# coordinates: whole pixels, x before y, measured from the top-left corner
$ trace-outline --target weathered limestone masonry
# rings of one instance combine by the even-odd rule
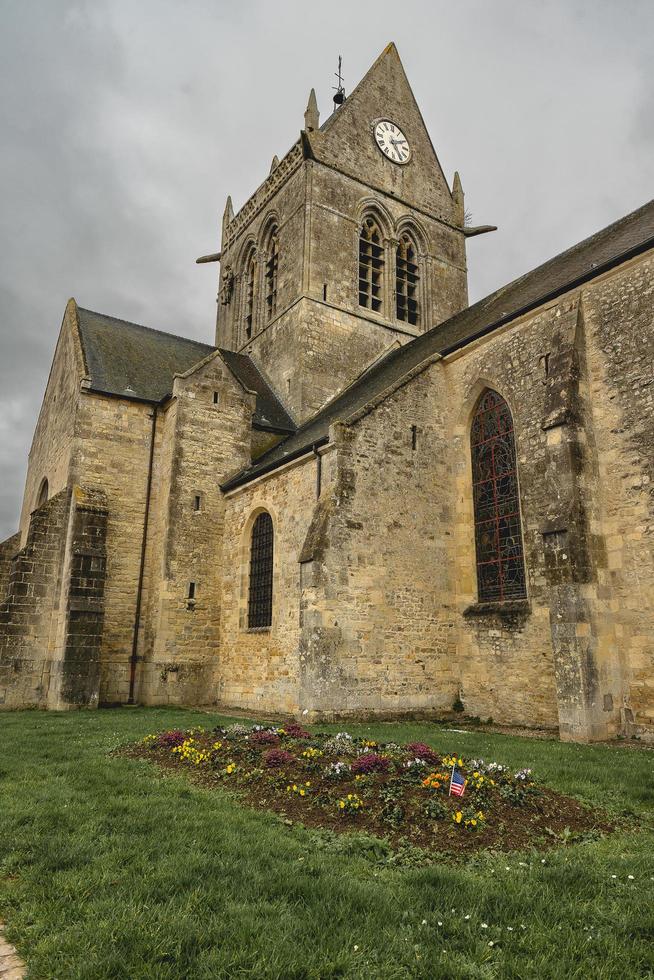
[[[221,589],[221,557],[225,502],[218,483],[237,467],[244,467],[251,459],[252,416],[256,397],[237,381],[217,352],[186,373],[175,378],[171,402],[166,407],[162,427],[162,441],[154,474],[151,524],[148,536],[146,599],[139,655],[142,659],[138,688],[140,699],[146,703],[201,703],[208,699],[215,662],[219,655],[219,635],[223,597]]]
[[[222,615],[220,653],[215,665],[213,690],[220,703],[241,705],[246,708],[296,713],[306,706],[301,702],[299,649],[301,617],[299,605],[301,590],[301,569],[299,558],[316,504],[318,460],[314,457],[311,461],[287,468],[228,496],[226,503],[225,530],[221,567]],[[250,539],[253,523],[263,508],[271,514],[275,531],[273,583],[274,602],[272,622],[270,629],[248,629],[247,604],[249,581]],[[327,456],[321,467],[325,486],[331,483],[331,457]]]
[[[68,304],[31,449],[19,532],[0,545],[0,706],[56,708],[131,703],[208,704],[295,715],[310,720],[364,717],[439,716],[454,709],[497,722],[549,728],[563,739],[585,741],[626,735],[654,741],[654,201],[471,306],[467,306],[465,240],[492,228],[466,226],[461,180],[447,184],[395,49],[391,44],[322,128],[313,92],[299,139],[235,216],[229,197],[223,219],[221,252],[199,260],[221,263],[215,347]],[[384,152],[381,123],[411,152]]]
[[[25,546],[13,558],[4,602],[0,606],[0,702],[8,707],[44,706],[62,708],[82,705],[97,706],[99,694],[99,660],[104,608],[106,510],[102,492],[75,487],[72,492],[64,489],[32,514]]]

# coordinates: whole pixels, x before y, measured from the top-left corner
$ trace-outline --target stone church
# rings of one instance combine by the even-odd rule
[[[654,735],[654,398],[653,317],[654,201],[469,307],[465,240],[493,228],[468,226],[459,175],[448,185],[396,50],[391,43],[348,97],[339,89],[333,112],[322,125],[312,91],[300,137],[236,214],[226,200],[220,252],[197,261],[220,263],[215,346],[173,335],[82,308],[71,298],[66,309],[30,453],[19,532],[0,545],[0,702],[3,707],[61,708],[132,703],[210,705],[323,719],[446,715],[453,710],[501,723],[548,728],[568,741]]]

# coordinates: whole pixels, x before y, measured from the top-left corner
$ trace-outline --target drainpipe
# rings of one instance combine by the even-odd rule
[[[319,498],[321,494],[322,484],[322,456],[319,454],[316,443],[311,447],[316,458],[316,497]]]
[[[151,493],[158,405],[154,405],[151,417],[152,423],[145,505],[138,584],[137,589],[134,627],[133,632],[132,651],[130,659],[130,676],[128,704],[135,705],[134,697],[136,677],[136,669],[139,657],[137,653],[142,601],[145,560]]]

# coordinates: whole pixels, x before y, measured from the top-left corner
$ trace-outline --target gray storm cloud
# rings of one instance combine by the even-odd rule
[[[29,446],[66,301],[72,294],[86,307],[211,342],[215,314],[216,266],[194,266],[195,256],[218,249],[219,219],[228,192],[238,208],[267,174],[273,153],[281,157],[298,135],[310,87],[315,86],[323,120],[329,111],[337,56],[342,53],[347,90],[352,88],[389,40],[395,40],[448,179],[459,168],[474,223],[497,223],[500,232],[468,243],[471,302],[651,198],[654,85],[651,65],[654,7],[650,2],[461,2],[306,2],[248,3],[99,0],[5,0],[0,5],[0,163],[2,259],[0,277],[0,540],[16,529]]]

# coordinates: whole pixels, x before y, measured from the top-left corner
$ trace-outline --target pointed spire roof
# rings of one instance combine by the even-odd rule
[[[222,229],[223,237],[224,239],[225,232],[229,224],[234,218],[234,214],[231,196],[228,194],[223,214],[222,223]]]
[[[305,126],[304,125],[305,130],[309,132],[314,130],[318,130],[319,126],[319,113],[316,96],[315,89],[311,88],[307,106],[304,114]]]

